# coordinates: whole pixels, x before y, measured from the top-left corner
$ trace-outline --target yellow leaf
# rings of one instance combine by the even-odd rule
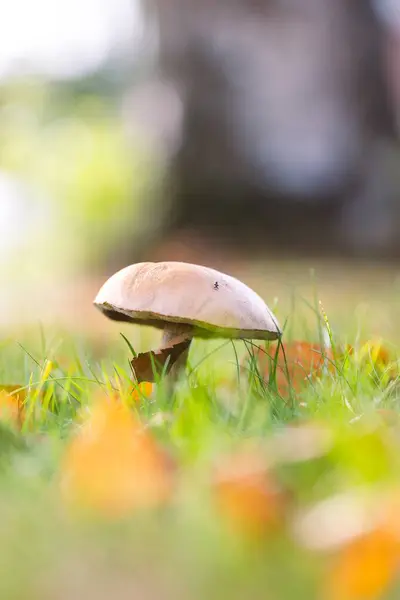
[[[375,363],[381,366],[389,364],[390,360],[390,354],[387,348],[383,346],[382,342],[377,340],[369,340],[363,344],[360,350],[360,359],[364,360],[369,358]]]

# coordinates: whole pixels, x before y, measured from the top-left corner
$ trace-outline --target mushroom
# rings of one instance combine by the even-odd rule
[[[161,346],[157,350],[139,354],[131,363],[138,381],[154,381],[153,365],[156,361],[170,373],[172,368],[176,376],[185,365],[191,341],[194,337],[209,338],[276,340],[282,335],[277,320],[262,299],[253,290],[237,279],[208,267],[180,262],[144,262],[125,267],[109,278],[100,289],[93,303],[109,319],[156,327],[163,331]]]

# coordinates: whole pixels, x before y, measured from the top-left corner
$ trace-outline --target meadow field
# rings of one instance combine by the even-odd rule
[[[30,300],[22,294],[5,296],[0,347],[0,503],[1,507],[0,598],[37,600],[164,598],[178,599],[207,598],[287,600],[349,600],[399,597],[400,522],[399,313],[400,280],[396,270],[377,266],[316,265],[313,271],[305,264],[259,262],[225,267],[257,290],[276,314],[284,329],[282,343],[258,344],[227,340],[193,341],[186,372],[172,390],[161,376],[157,383],[136,385],[130,367],[131,354],[157,345],[158,334],[152,330],[107,321],[91,304],[106,274],[83,285],[72,280],[34,290]]]

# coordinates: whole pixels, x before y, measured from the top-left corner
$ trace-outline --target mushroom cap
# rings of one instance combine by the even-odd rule
[[[167,323],[194,325],[196,337],[211,337],[261,339],[274,340],[281,336],[280,327],[275,317],[262,299],[250,288],[235,278],[208,267],[180,262],[143,262],[126,267],[119,271],[108,279],[101,288],[93,303],[110,319],[147,325],[164,329]]]

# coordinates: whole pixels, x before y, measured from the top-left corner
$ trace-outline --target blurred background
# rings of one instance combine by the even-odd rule
[[[330,303],[343,302],[343,312],[348,312],[347,296],[356,304],[375,301],[376,314],[387,320],[387,301],[395,305],[399,288],[398,261],[400,254],[400,156],[398,148],[398,115],[400,104],[400,2],[394,0],[231,0],[114,0],[18,0],[0,4],[0,273],[3,284],[0,299],[0,325],[59,319],[77,326],[99,327],[102,322],[90,305],[100,283],[120,267],[139,260],[189,260],[224,269],[252,284],[269,299],[289,295],[287,285],[303,286],[314,267]]]

